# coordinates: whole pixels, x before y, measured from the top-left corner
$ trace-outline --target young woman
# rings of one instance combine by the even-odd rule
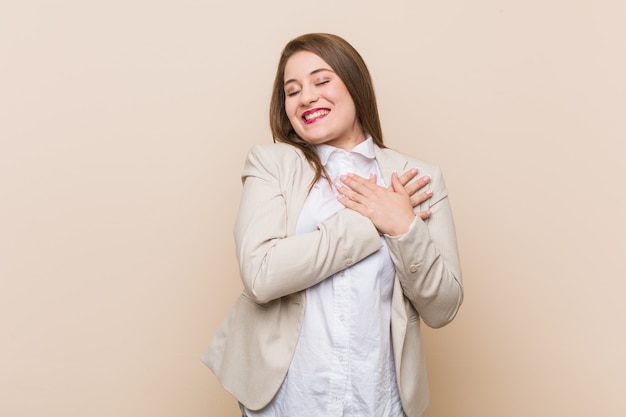
[[[445,185],[439,168],[388,149],[384,145],[371,77],[359,53],[341,37],[328,34],[307,34],[290,41],[283,50],[278,66],[270,107],[270,121],[275,144],[257,145],[249,153],[243,173],[243,194],[234,232],[244,291],[201,357],[224,386],[240,402],[244,415],[255,417],[345,416],[364,417],[419,417],[428,404],[428,388],[420,332],[421,321],[437,329],[453,320],[462,302],[463,292],[454,226]],[[418,171],[422,177],[414,181]]]

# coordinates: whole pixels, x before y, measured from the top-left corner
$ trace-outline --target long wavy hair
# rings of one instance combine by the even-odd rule
[[[285,106],[284,75],[286,64],[290,57],[301,51],[308,51],[317,55],[327,63],[345,84],[355,106],[357,119],[363,131],[371,136],[375,144],[382,148],[386,147],[383,142],[383,137],[373,85],[369,71],[361,55],[346,41],[337,35],[322,33],[313,33],[300,36],[287,43],[281,54],[275,78],[270,104],[270,126],[274,142],[288,143],[301,149],[308,161],[314,169],[316,174],[311,186],[321,178],[327,178],[325,170],[313,147],[297,135],[290,122],[286,113]]]

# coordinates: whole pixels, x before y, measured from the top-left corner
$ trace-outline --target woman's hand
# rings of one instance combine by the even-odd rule
[[[395,172],[391,179],[391,186],[387,189],[376,184],[376,177],[372,176],[368,179],[352,174],[340,176],[341,183],[334,184],[338,192],[337,199],[346,207],[356,211],[370,219],[379,232],[393,236],[401,235],[407,232],[415,217],[411,196]],[[415,187],[415,192],[424,185]]]
[[[405,188],[410,197],[413,208],[417,206],[431,197],[432,197],[432,190],[427,190],[418,194],[417,192],[428,184],[430,183],[430,176],[424,176],[409,184],[407,183],[417,176],[418,172],[417,168],[412,168],[398,177],[401,183]],[[423,220],[430,217],[432,213],[429,211],[422,211],[418,213],[419,217]],[[371,176],[370,181],[373,177],[374,182],[376,182],[376,176]],[[391,189],[390,185],[389,189]]]

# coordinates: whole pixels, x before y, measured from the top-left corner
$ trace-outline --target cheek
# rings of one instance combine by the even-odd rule
[[[294,100],[288,100],[285,100],[285,111],[289,117],[293,117],[292,116],[295,112],[297,108],[296,103],[294,103]]]
[[[288,118],[291,124],[293,125],[297,120],[298,119],[297,116],[292,113],[287,113]]]
[[[344,107],[346,111],[348,116],[350,116],[350,118],[356,118],[356,108],[354,102],[350,96],[348,95],[345,100],[345,107]]]
[[[294,125],[294,122],[297,121],[298,117],[296,113],[296,111],[295,106],[291,105],[290,104],[286,102],[285,105],[285,111],[288,118],[292,125]]]

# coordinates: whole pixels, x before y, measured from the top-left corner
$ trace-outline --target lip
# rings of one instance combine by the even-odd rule
[[[301,117],[304,123],[307,124],[311,124],[324,118],[330,113],[330,109],[326,108],[314,108],[306,111],[302,113]],[[308,120],[307,120],[306,116],[309,116],[314,114],[317,113],[317,112],[321,113],[319,115]]]

